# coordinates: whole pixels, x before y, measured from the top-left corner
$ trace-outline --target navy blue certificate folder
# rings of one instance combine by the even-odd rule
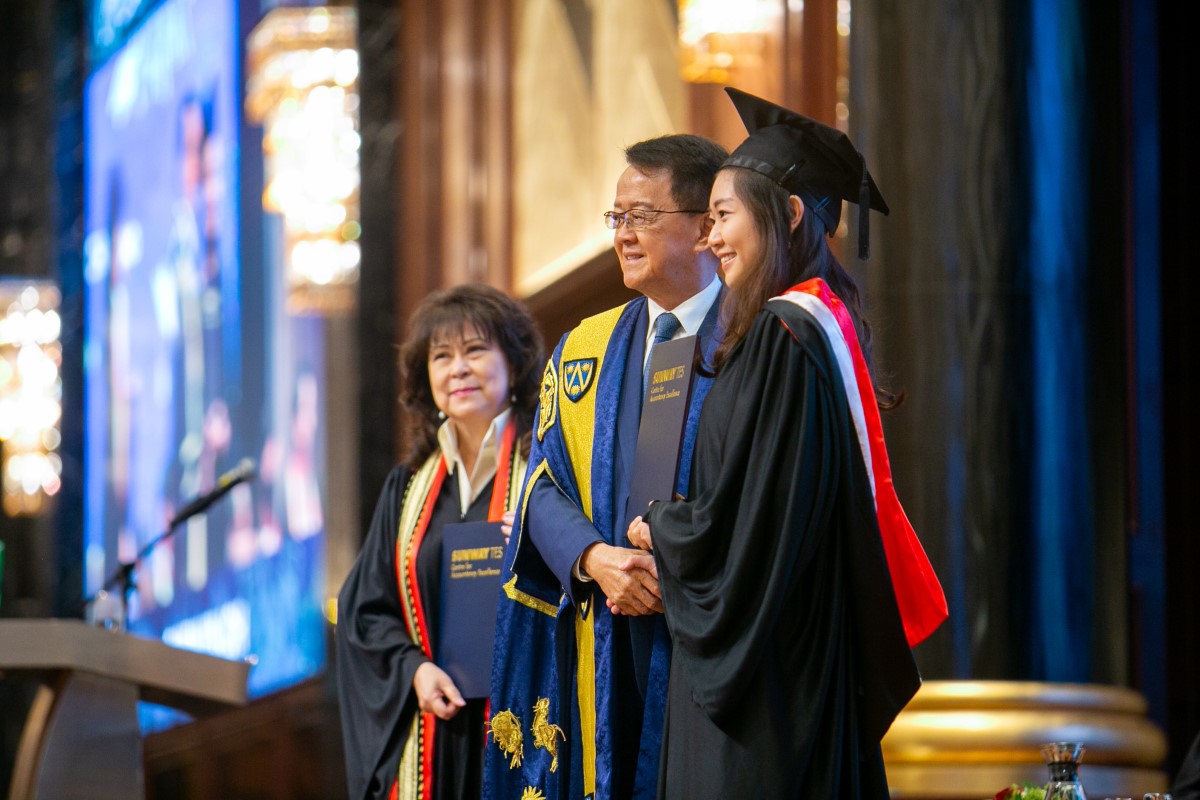
[[[626,525],[636,516],[644,514],[650,502],[674,499],[684,432],[699,349],[698,339],[694,334],[658,344],[651,351],[647,392],[643,404],[635,453]],[[623,540],[625,528],[618,532]]]
[[[504,552],[504,541],[499,522],[470,522],[447,525],[443,530],[441,592],[437,663],[450,675],[465,699],[486,698],[489,694],[494,633]]]

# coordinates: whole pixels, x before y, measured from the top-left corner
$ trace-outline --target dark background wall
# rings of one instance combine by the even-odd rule
[[[1186,121],[1186,26],[1174,5],[1149,2],[860,0],[853,5],[850,129],[893,210],[891,217],[872,226],[872,261],[854,266],[868,290],[881,364],[908,401],[885,420],[900,493],[945,583],[952,611],[951,621],[917,652],[926,677],[1062,680],[1132,685],[1149,698],[1152,716],[1169,730],[1172,770],[1200,726],[1194,666],[1199,652],[1196,525],[1188,510],[1196,471],[1191,451],[1196,429],[1188,388],[1196,359],[1190,317],[1198,296],[1189,254],[1195,122]]]
[[[866,0],[855,4],[851,68],[851,130],[893,212],[872,226],[872,260],[853,263],[857,277],[867,288],[877,344],[874,358],[895,389],[905,392],[905,402],[885,419],[899,492],[942,577],[952,611],[950,621],[918,652],[924,672],[932,677],[1008,678],[1018,674],[1019,621],[1011,603],[1016,565],[1013,536],[1023,528],[1021,504],[1012,496],[1017,484],[1017,455],[1011,448],[1020,415],[1013,390],[1014,366],[1023,344],[1013,321],[1016,301],[1013,272],[1014,182],[1013,104],[1008,92],[1005,2],[997,0],[972,4],[935,0],[915,4]]]
[[[1194,111],[1194,45],[1189,10],[1184,4],[1158,3],[1159,17],[1154,33],[1159,41],[1159,57],[1153,61],[1160,81],[1161,135],[1162,192],[1161,196],[1162,268],[1162,400],[1161,425],[1164,432],[1161,487],[1165,496],[1162,551],[1158,556],[1162,565],[1166,612],[1162,660],[1166,675],[1163,688],[1170,700],[1166,723],[1174,761],[1181,757],[1187,741],[1200,733],[1200,680],[1196,679],[1200,655],[1200,551],[1200,525],[1192,508],[1200,474],[1194,448],[1200,440],[1200,419],[1196,407],[1193,377],[1200,372],[1200,357],[1195,328],[1196,309],[1200,303],[1200,285],[1196,270],[1196,216],[1199,209],[1194,189],[1199,175],[1196,143],[1200,140],[1200,121]],[[1137,90],[1154,92],[1152,87]]]
[[[1123,196],[1121,104],[1099,100],[1120,85],[1116,5],[1059,3],[984,2],[863,0],[856,4],[851,126],[895,212],[873,230],[875,259],[856,268],[868,291],[878,329],[880,361],[909,399],[889,420],[890,442],[909,511],[936,555],[955,614],[936,638],[920,651],[928,671],[944,677],[1024,678],[1125,683],[1128,679],[1126,439],[1126,345],[1130,332],[1124,305]]]
[[[79,263],[82,234],[82,123],[80,94],[82,83],[82,9],[78,2],[38,2],[3,0],[0,4],[0,172],[0,278],[19,277],[57,281],[63,264]],[[64,415],[61,423],[64,485],[49,513],[36,517],[10,518],[0,509],[0,539],[6,554],[0,579],[0,618],[69,615],[78,611],[62,607],[60,588],[81,585],[80,462],[71,455],[81,452],[81,277],[59,285],[62,290]],[[8,785],[15,748],[34,687],[26,683],[0,682],[0,788]]]

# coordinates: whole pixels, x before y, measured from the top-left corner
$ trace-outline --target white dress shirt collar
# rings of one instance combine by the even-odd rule
[[[721,284],[720,278],[715,276],[709,285],[671,310],[682,326],[673,338],[697,334],[711,307],[719,295]],[[666,310],[647,296],[647,308],[649,317],[644,360],[649,358],[650,344],[653,340],[656,320]]]
[[[454,473],[459,491],[460,511],[464,516],[470,507],[495,476],[499,461],[499,446],[506,426],[509,422],[512,412],[511,407],[506,409],[494,418],[481,444],[472,472],[468,475],[462,460],[457,441],[457,432],[451,420],[447,419],[438,430],[437,439],[448,468]]]

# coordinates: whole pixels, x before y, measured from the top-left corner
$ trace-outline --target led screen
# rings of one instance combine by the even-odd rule
[[[257,141],[241,153],[240,49],[234,0],[166,0],[89,79],[86,88],[86,318],[85,589],[92,595],[115,569],[160,535],[176,512],[244,459],[253,459],[258,472],[162,542],[138,569],[127,621],[130,632],[230,658],[256,658],[248,684],[252,697],[291,684],[323,668],[325,507],[323,502],[324,358],[320,320],[287,315],[270,217],[252,217],[265,231],[251,253],[243,253],[238,197],[261,195],[261,171],[245,171],[241,159],[262,159]],[[242,187],[243,172],[260,185]]]

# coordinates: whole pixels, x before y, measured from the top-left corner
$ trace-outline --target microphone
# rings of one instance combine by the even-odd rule
[[[83,601],[83,607],[88,608],[110,589],[120,585],[119,620],[112,620],[111,625],[123,630],[124,621],[125,598],[133,589],[133,574],[138,565],[146,558],[161,541],[169,537],[180,523],[204,511],[240,483],[254,479],[256,466],[252,459],[244,458],[232,469],[219,477],[213,489],[185,504],[168,523],[166,530],[144,546],[131,562],[120,563],[99,592]],[[106,627],[110,626],[110,621],[103,617],[95,617],[96,612],[93,606],[89,611],[89,619],[99,619]]]
[[[215,487],[208,492],[195,498],[187,503],[177,512],[168,525],[168,530],[188,519],[203,512],[219,499],[229,492],[233,487],[243,482],[254,479],[256,466],[252,459],[244,458],[232,469],[218,478]]]

